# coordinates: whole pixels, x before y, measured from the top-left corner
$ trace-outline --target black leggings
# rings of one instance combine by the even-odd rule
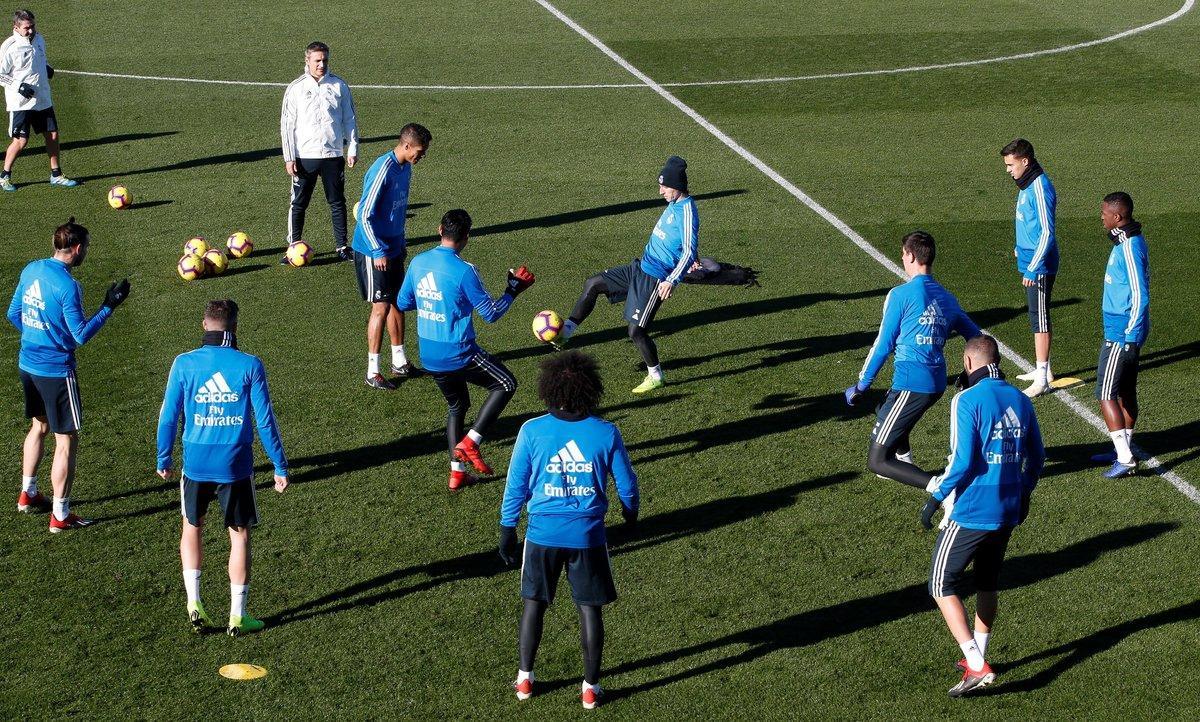
[[[910,451],[907,434],[901,437],[890,448],[877,443],[871,443],[868,459],[868,468],[873,472],[881,476],[924,490],[927,486],[933,475],[912,464],[900,461],[895,458],[896,454]]]
[[[468,384],[485,387],[489,393],[477,416],[473,428],[483,436],[503,411],[513,396],[517,387],[516,380],[504,365],[486,353],[481,352],[475,355],[464,369],[451,372],[437,372],[432,374],[448,405],[447,428],[447,440],[452,460],[454,456],[454,448],[464,436],[465,417],[470,406]]]
[[[596,685],[599,681],[602,653],[604,642],[604,631],[601,606],[577,605],[580,622],[581,633],[580,637],[584,663],[584,680],[591,685]],[[548,606],[545,602],[525,599],[519,634],[520,669],[524,671],[532,671],[536,655],[542,636],[544,615]]]
[[[577,325],[581,324],[593,311],[599,295],[609,296],[610,291],[603,274],[597,274],[587,279],[584,284],[582,294],[576,303],[569,318]],[[628,328],[628,336],[638,349],[648,367],[659,366],[659,359],[656,345],[644,328],[635,323],[629,323]]]

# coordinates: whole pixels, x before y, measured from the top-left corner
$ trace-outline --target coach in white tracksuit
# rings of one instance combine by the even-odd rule
[[[51,97],[50,85],[53,69],[47,64],[45,43],[42,35],[37,32],[33,13],[27,10],[17,10],[13,17],[13,33],[0,44],[0,85],[4,86],[5,101],[8,114],[8,136],[12,139],[6,153],[0,180],[0,190],[16,191],[9,175],[17,157],[27,144],[31,131],[43,134],[51,169],[51,184],[71,188],[78,183],[63,176],[60,168],[58,128]]]
[[[288,243],[301,240],[306,210],[318,177],[322,180],[326,199],[330,206],[336,251],[344,259],[349,259],[344,182],[346,165],[353,167],[357,159],[358,134],[354,107],[349,87],[342,79],[328,71],[329,48],[323,42],[313,42],[307,46],[305,54],[305,73],[289,85],[284,95],[281,117],[281,141],[286,170],[292,179],[291,201],[288,228]]]

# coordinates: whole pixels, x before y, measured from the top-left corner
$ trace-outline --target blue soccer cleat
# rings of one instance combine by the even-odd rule
[[[1135,461],[1129,464],[1124,464],[1119,461],[1115,461],[1112,466],[1107,471],[1103,473],[1104,478],[1113,479],[1135,475],[1137,468],[1137,462]]]

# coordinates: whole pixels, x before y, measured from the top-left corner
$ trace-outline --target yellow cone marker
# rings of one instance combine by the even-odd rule
[[[248,680],[261,678],[267,675],[267,669],[259,665],[240,663],[223,665],[219,670],[219,673],[226,678],[237,680]]]
[[[1055,378],[1050,384],[1053,389],[1060,389],[1070,388],[1084,384],[1081,379],[1073,377],[1064,377],[1062,378]]]

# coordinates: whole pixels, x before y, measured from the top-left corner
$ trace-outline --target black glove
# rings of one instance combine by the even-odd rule
[[[130,290],[130,284],[127,278],[118,283],[116,281],[111,285],[106,294],[105,299],[102,305],[114,310],[128,297]]]
[[[511,567],[517,566],[518,560],[518,544],[516,528],[500,526],[499,555],[505,565]]]
[[[933,517],[942,504],[931,495],[922,508],[920,520],[922,527],[926,530],[931,530],[933,527]]]
[[[621,507],[621,513],[625,523],[632,527],[632,526],[636,526],[638,519],[638,510],[628,508],[623,505]]]
[[[1122,353],[1130,355],[1133,359],[1137,359],[1139,354],[1140,348],[1138,344],[1134,343],[1123,343]]]
[[[54,76],[55,72],[53,67],[48,65],[47,66],[47,79],[52,79]]]
[[[36,94],[37,91],[35,86],[22,82],[18,88],[18,93],[26,99],[33,98]]]
[[[1031,494],[1026,494],[1022,495],[1019,523],[1024,523],[1029,513],[1031,498]]]
[[[515,299],[518,295],[532,285],[535,281],[535,277],[524,265],[515,270],[510,269],[508,273],[506,292]]]

